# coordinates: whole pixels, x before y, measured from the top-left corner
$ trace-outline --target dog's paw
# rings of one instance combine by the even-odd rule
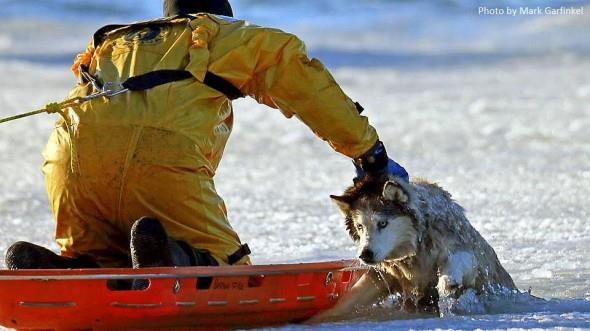
[[[395,201],[400,203],[405,204],[409,202],[409,195],[402,186],[398,183],[394,181],[387,181],[384,186],[382,195],[385,200],[390,201]]]

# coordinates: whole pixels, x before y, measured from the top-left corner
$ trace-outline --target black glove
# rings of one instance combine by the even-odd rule
[[[400,164],[389,158],[382,142],[378,140],[375,145],[364,154],[358,158],[354,159],[353,163],[356,169],[357,178],[363,177],[367,175],[372,176],[384,174],[389,174],[401,178],[407,182],[409,182],[409,176],[407,172]]]

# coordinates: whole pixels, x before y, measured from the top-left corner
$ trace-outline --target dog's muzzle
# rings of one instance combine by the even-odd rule
[[[370,264],[375,263],[374,257],[374,253],[371,249],[365,248],[358,257],[364,262]]]

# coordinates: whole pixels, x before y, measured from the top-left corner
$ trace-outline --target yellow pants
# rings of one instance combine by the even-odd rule
[[[184,241],[196,248],[208,250],[222,266],[227,264],[227,257],[239,248],[240,240],[228,222],[224,202],[216,193],[213,181],[209,174],[202,169],[195,143],[181,134],[160,129],[132,126],[80,125],[73,140],[77,150],[78,173],[72,172],[68,134],[64,127],[57,127],[52,134],[43,154],[45,160],[43,170],[49,200],[56,223],[56,240],[64,256],[90,255],[103,267],[123,267],[129,259],[129,234],[133,222],[143,216],[154,216],[162,222],[170,237]],[[246,256],[237,264],[249,264],[250,260]]]

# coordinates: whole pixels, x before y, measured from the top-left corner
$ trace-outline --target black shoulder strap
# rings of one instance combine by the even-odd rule
[[[122,86],[132,91],[141,91],[150,89],[157,86],[173,82],[187,79],[194,77],[190,72],[182,70],[157,70],[140,75],[131,77],[121,84]]]
[[[214,89],[219,91],[227,96],[230,100],[234,100],[245,96],[241,91],[232,84],[226,80],[210,72],[207,72],[203,82],[206,85]]]

